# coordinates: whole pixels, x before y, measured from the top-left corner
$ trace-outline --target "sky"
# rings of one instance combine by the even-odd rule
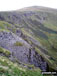
[[[0,0],[0,11],[8,11],[20,9],[25,7],[36,6],[42,6],[46,7],[55,8],[57,9],[57,0]]]

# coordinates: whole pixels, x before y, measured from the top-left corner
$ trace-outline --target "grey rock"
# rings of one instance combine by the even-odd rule
[[[10,55],[9,59],[14,62],[16,57],[18,60],[18,61],[22,62],[26,64],[32,64],[36,67],[38,67],[44,71],[46,71],[47,64],[42,58],[35,50],[36,49],[32,49],[34,48],[28,43],[20,37],[11,32],[7,32],[3,31],[5,32],[0,32],[0,46],[4,48],[9,50],[11,53],[11,57]],[[16,46],[13,44],[17,41],[20,42],[24,44],[23,46]],[[31,69],[30,66],[29,69]]]

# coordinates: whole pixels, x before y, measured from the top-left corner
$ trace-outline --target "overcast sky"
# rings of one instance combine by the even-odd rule
[[[57,0],[0,0],[0,11],[2,11],[15,10],[20,9],[25,7],[34,6],[43,6],[47,7],[56,8],[57,10]]]

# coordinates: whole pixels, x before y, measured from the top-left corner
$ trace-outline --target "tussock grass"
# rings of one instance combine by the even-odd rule
[[[21,67],[19,67],[21,66],[16,63],[11,62],[8,58],[0,56],[0,76],[4,76],[2,75],[7,76],[42,76],[41,71],[40,69],[35,69],[31,70]]]
[[[13,44],[16,46],[23,46],[23,43],[16,41],[17,42]]]
[[[11,55],[10,51],[7,50],[1,47],[0,48],[0,53],[5,54],[3,55],[7,56]]]

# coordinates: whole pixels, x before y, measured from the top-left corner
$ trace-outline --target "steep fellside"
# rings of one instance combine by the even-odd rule
[[[16,62],[19,65],[16,67],[21,66],[23,67],[25,71],[24,73],[23,71],[21,72],[23,76],[23,72],[24,74],[24,76],[26,71],[29,72],[28,71],[33,73],[34,70],[36,74],[37,72],[37,75],[36,76],[38,76],[38,75],[41,71],[57,71],[57,10],[43,7],[38,7],[34,6],[34,7],[25,8],[20,10],[8,12],[0,12],[0,46],[1,48],[6,50],[10,52],[9,57],[8,54],[4,54],[7,52],[2,50],[0,54],[0,58],[2,58],[8,60],[10,62],[11,65],[11,62],[14,68]],[[21,71],[19,70],[16,70],[10,69],[17,73],[17,71]],[[40,68],[41,70],[40,72],[40,69],[38,74],[37,68],[39,69]],[[30,76],[34,76],[36,75],[35,74],[33,75],[29,75]],[[4,62],[3,64],[1,63],[3,65],[0,65],[4,68],[3,66]],[[25,74],[28,76],[28,74],[29,73]],[[4,73],[5,75],[8,73]],[[12,76],[14,76],[13,74],[12,72]],[[2,59],[1,62],[3,61]],[[9,67],[8,65],[7,68]],[[2,71],[3,73],[3,68]],[[9,73],[8,70],[7,72]],[[7,58],[8,56],[8,59]]]

